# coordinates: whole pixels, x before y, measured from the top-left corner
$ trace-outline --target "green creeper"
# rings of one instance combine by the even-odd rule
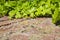
[[[56,10],[55,8],[54,14],[52,16],[52,22],[55,23],[59,21],[60,19],[60,15],[59,17],[60,13],[60,12],[58,8]]]

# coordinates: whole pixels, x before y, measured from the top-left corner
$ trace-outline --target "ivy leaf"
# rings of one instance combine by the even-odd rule
[[[55,9],[55,11],[53,15],[52,16],[52,22],[55,23],[59,20],[60,20],[59,16],[60,14],[58,9]]]
[[[21,18],[22,17],[20,13],[21,12],[17,12],[15,16],[15,18]]]
[[[51,6],[50,6],[53,11],[56,7],[56,5],[51,4]]]
[[[33,14],[32,12],[30,15],[31,18],[34,18],[35,16],[34,12]]]
[[[4,5],[9,7],[13,7],[16,6],[17,2],[16,4],[16,1],[8,1],[10,2],[7,1]]]
[[[56,2],[60,2],[60,0],[52,0],[50,1]]]
[[[45,1],[40,1],[40,3],[38,5],[40,6],[45,5]]]
[[[17,11],[13,10],[9,12],[9,18],[11,19],[13,17],[15,17],[13,16],[17,13],[15,12]]]
[[[23,17],[26,17],[28,15],[25,13],[24,12]]]

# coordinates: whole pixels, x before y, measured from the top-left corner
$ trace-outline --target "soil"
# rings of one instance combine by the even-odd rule
[[[60,27],[55,25],[55,24],[52,23],[52,18],[44,18],[46,17],[41,18],[37,18],[31,19],[32,18],[27,19],[23,18],[24,19],[17,19],[9,20],[8,17],[5,16],[5,17],[0,18],[0,40],[60,40]]]

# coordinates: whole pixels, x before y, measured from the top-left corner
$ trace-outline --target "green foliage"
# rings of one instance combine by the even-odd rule
[[[8,15],[10,19],[15,18],[21,18],[25,17],[26,18],[30,17],[33,18],[43,16],[47,16],[51,15],[52,17],[52,22],[55,23],[60,20],[60,13],[59,15],[60,11],[60,0],[0,0],[0,17],[7,15]]]
[[[60,21],[60,11],[57,7],[57,9],[55,9],[54,14],[52,16],[53,19],[52,20],[53,23],[58,23],[56,22]]]

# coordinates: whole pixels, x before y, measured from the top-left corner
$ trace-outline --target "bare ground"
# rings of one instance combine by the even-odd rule
[[[2,17],[4,18],[0,18],[0,40],[60,40],[60,27],[55,25],[55,24],[52,23],[52,19],[50,18],[42,18],[28,19],[18,19],[10,20],[6,17]]]

